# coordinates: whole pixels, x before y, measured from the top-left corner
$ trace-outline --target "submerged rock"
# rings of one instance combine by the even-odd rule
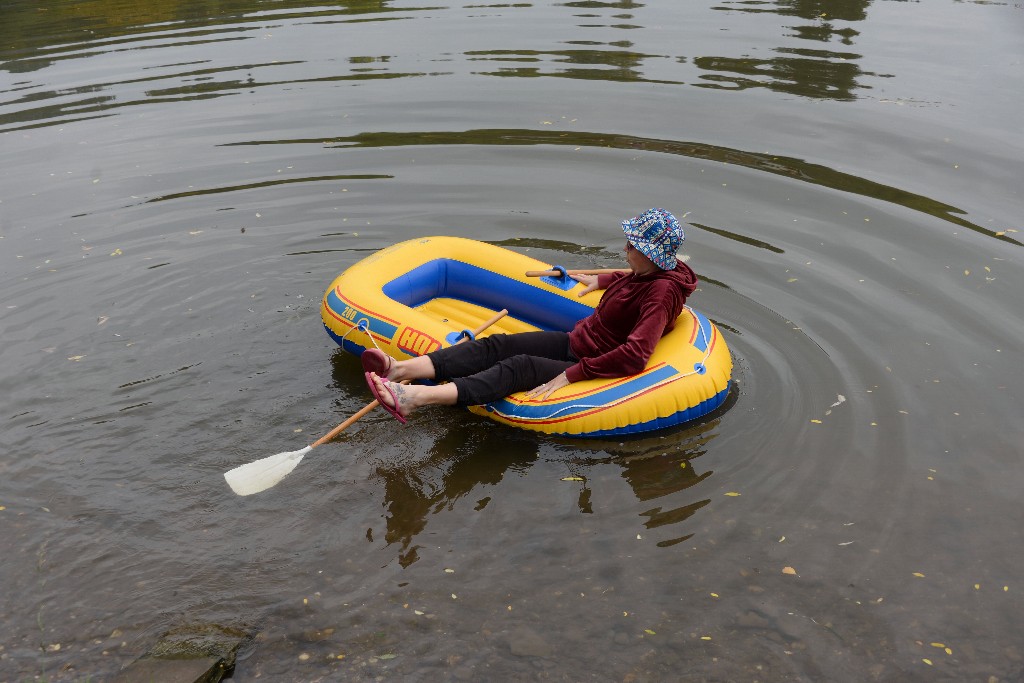
[[[251,635],[243,630],[211,624],[194,624],[170,629],[147,653],[120,672],[113,683],[148,683],[155,680],[164,683],[217,683],[233,671],[237,650]]]

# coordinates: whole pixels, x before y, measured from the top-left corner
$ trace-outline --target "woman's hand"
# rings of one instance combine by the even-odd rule
[[[598,289],[598,275],[592,275],[582,274],[580,275],[571,275],[571,277],[584,285],[584,289],[580,291],[577,295],[579,297],[585,296],[587,294]]]
[[[526,392],[526,397],[531,398],[546,399],[555,391],[570,384],[564,371],[557,376],[546,383]]]

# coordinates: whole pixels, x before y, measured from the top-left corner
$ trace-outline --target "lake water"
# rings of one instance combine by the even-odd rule
[[[0,680],[107,680],[174,628],[213,623],[249,631],[234,680],[881,681],[1021,681],[1024,675],[1022,339],[1024,8],[1017,2],[806,0],[638,3],[632,0],[445,4],[362,0],[324,5],[253,0],[47,3],[7,0],[0,23],[0,421]],[[425,235],[471,236],[575,268],[623,266],[620,221],[655,205],[685,216],[686,250],[703,283],[689,302],[719,324],[734,355],[736,387],[726,409],[687,428],[626,441],[573,441],[526,434],[452,408],[419,412],[404,429],[379,410],[312,454],[278,487],[245,499],[230,493],[221,474],[236,465],[308,444],[370,400],[358,363],[324,334],[318,308],[323,289],[345,267],[394,242]]]

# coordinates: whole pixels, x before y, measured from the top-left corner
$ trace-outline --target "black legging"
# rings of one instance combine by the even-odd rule
[[[427,354],[434,366],[436,381],[450,380],[458,389],[457,405],[464,406],[485,404],[505,397],[514,392],[532,389],[549,381],[580,360],[570,351],[568,332],[546,331],[509,334],[499,334],[441,349]]]

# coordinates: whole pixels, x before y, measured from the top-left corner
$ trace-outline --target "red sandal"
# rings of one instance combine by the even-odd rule
[[[390,394],[395,406],[389,406],[382,398],[382,393],[374,382],[371,372],[365,372],[365,379],[372,393],[382,408],[383,408],[392,415],[402,424],[406,424],[407,420],[400,412],[398,408],[399,404],[398,398],[394,390],[390,387],[388,382],[384,381],[383,388]]]
[[[392,357],[377,349],[368,349],[361,354],[360,359],[365,372],[372,372],[382,378],[386,379],[392,367],[394,360]]]

